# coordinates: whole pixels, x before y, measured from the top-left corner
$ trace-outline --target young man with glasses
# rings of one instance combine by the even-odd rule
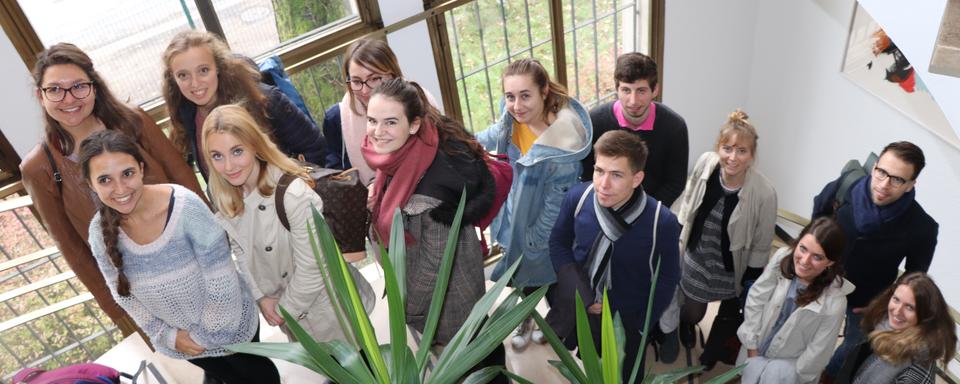
[[[827,376],[835,375],[850,348],[864,341],[865,337],[860,328],[863,307],[897,278],[901,262],[905,261],[905,271],[927,271],[931,263],[937,241],[938,223],[926,213],[915,199],[915,182],[925,163],[923,151],[911,142],[902,141],[889,144],[885,147],[870,174],[856,181],[847,192],[846,203],[834,209],[834,200],[840,179],[829,183],[815,199],[813,217],[833,215],[843,228],[848,240],[843,259],[847,278],[857,289],[847,297],[847,316],[843,342],[834,354],[826,371]]]

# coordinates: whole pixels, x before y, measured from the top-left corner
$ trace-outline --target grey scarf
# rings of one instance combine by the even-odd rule
[[[602,299],[604,289],[612,290],[613,288],[610,270],[610,259],[613,253],[612,246],[621,236],[629,230],[632,225],[643,212],[647,201],[645,192],[641,189],[638,198],[619,212],[612,209],[600,206],[595,194],[593,200],[594,209],[601,229],[594,241],[589,253],[588,263],[591,286],[595,293],[595,302],[599,303]],[[590,189],[594,188],[591,184]]]

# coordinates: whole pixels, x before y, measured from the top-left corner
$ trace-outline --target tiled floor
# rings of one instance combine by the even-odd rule
[[[154,363],[169,383],[202,383],[202,370],[184,361],[174,360],[149,351],[146,345],[137,335],[128,338],[96,361],[126,372],[135,372],[141,360],[147,360]],[[564,383],[564,378],[546,361],[559,359],[548,345],[540,345],[532,343],[522,352],[514,352],[508,343],[505,343],[508,369],[517,373],[535,383]],[[322,382],[323,377],[304,368],[282,361],[275,361],[281,373],[281,378],[284,383],[317,383]],[[388,337],[387,308],[385,301],[379,298],[371,318],[382,343],[386,342]],[[682,351],[677,363],[668,366],[653,362],[651,349],[648,354],[648,372],[665,372],[672,369],[686,366]],[[372,283],[376,292],[382,292],[383,284],[380,270],[374,264],[364,268],[362,272]],[[261,323],[261,336],[264,341],[281,342],[286,341],[284,336],[278,329]],[[704,377],[726,371],[730,367],[719,364]],[[710,305],[706,319],[711,320],[717,308]],[[547,308],[545,303],[541,303],[538,310],[545,315]],[[695,362],[699,354],[699,348],[692,353],[692,357]],[[710,329],[704,329],[704,334],[708,333]]]

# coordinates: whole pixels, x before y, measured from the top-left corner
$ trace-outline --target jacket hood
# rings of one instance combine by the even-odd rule
[[[588,112],[580,102],[573,98],[568,98],[568,104],[558,112],[556,119],[542,135],[538,137],[529,151],[516,161],[528,167],[544,160],[549,160],[557,162],[577,162],[587,155],[591,149],[592,137],[592,123]],[[501,100],[501,111],[502,136],[500,140],[501,146],[509,145],[515,120],[506,108],[505,103]]]

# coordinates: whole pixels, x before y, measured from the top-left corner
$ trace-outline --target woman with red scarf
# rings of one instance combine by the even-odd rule
[[[485,292],[482,256],[479,238],[471,223],[484,216],[490,208],[494,197],[494,180],[485,164],[485,152],[477,141],[457,122],[440,114],[427,100],[424,92],[418,84],[397,79],[386,80],[373,91],[367,106],[367,135],[361,147],[365,160],[376,172],[372,186],[369,204],[372,214],[372,237],[387,246],[394,214],[398,208],[402,212],[406,243],[406,323],[419,332],[423,331],[448,234],[462,194],[466,190],[466,203],[447,291],[434,343],[441,346],[447,344],[460,328],[474,305]]]

